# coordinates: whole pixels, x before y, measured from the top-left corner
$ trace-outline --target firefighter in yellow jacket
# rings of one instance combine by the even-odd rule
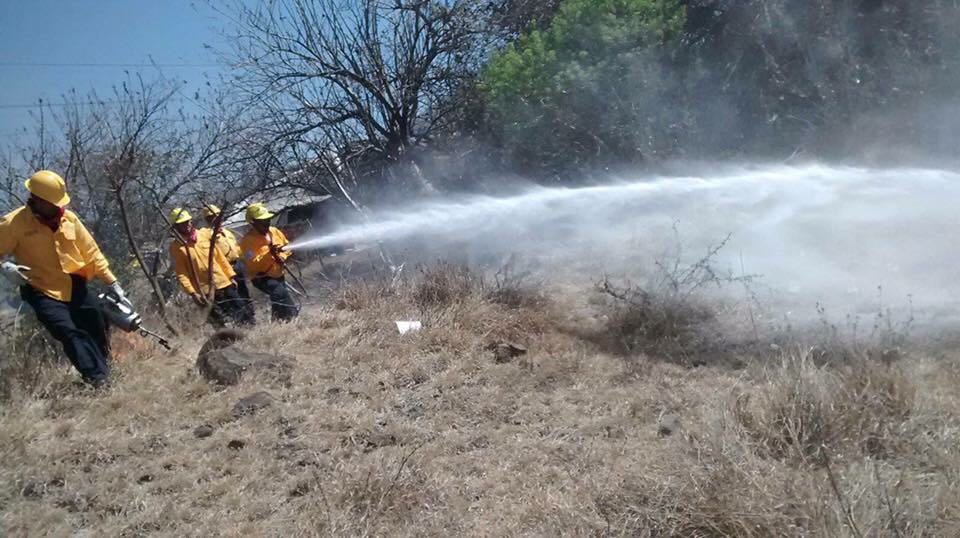
[[[253,320],[246,316],[243,302],[238,293],[234,280],[235,273],[223,253],[215,247],[211,256],[212,239],[211,232],[202,233],[192,226],[192,218],[188,211],[182,208],[176,208],[171,211],[170,220],[177,235],[170,245],[170,253],[178,281],[185,292],[200,306],[207,306],[211,283],[214,289],[213,302],[209,321],[215,326],[223,326],[228,319],[237,324],[250,324]]]
[[[286,285],[283,265],[292,253],[283,249],[289,242],[282,231],[270,225],[271,220],[274,216],[263,203],[250,204],[246,211],[246,219],[251,228],[240,241],[240,245],[247,274],[255,287],[270,297],[271,302],[272,318],[276,321],[288,321],[297,317],[299,309],[292,299]]]
[[[203,209],[203,217],[208,226],[204,228],[199,229],[198,234],[212,234],[219,225],[219,231],[217,239],[217,247],[225,256],[236,274],[234,280],[237,286],[237,290],[245,310],[244,315],[252,324],[255,319],[255,309],[248,289],[244,266],[238,241],[234,233],[222,225],[222,211],[217,205],[207,204]]]
[[[109,383],[109,342],[106,322],[97,306],[95,297],[86,286],[95,277],[105,284],[122,301],[129,302],[96,242],[75,213],[65,209],[70,201],[64,180],[57,173],[41,169],[24,183],[30,195],[25,205],[0,218],[0,257],[13,256],[15,262],[4,262],[0,269],[7,278],[19,286],[22,299],[32,307],[39,321],[62,346],[67,356],[86,382],[97,388]]]

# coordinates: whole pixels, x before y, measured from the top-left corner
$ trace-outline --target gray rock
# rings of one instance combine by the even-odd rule
[[[418,403],[410,403],[405,406],[402,409],[403,414],[412,419],[416,419],[422,417],[424,414],[424,410],[422,405]]]
[[[222,385],[233,385],[239,383],[243,375],[248,372],[265,373],[280,378],[288,378],[293,365],[293,358],[263,353],[245,351],[234,346],[229,346],[210,351],[199,356],[196,365],[201,374],[206,379]]]
[[[210,437],[214,432],[214,428],[210,425],[205,424],[201,425],[194,429],[193,433],[196,438],[203,438]]]
[[[217,331],[208,338],[199,351],[198,356],[204,355],[216,350],[231,346],[245,339],[246,333],[241,330],[233,328],[225,328]]]
[[[680,420],[678,415],[674,414],[663,414],[658,421],[658,435],[663,437],[668,436],[676,432],[680,429]]]
[[[251,415],[262,409],[269,407],[273,403],[274,399],[268,392],[260,391],[239,400],[234,406],[232,412],[233,417],[237,418],[248,415]]]
[[[505,363],[510,361],[514,358],[523,355],[527,353],[527,348],[514,343],[505,342],[489,344],[488,348],[493,352],[496,363]]]
[[[47,490],[43,483],[35,481],[32,481],[25,483],[21,489],[21,496],[32,499],[37,499],[43,496]]]
[[[20,491],[21,495],[27,498],[36,499],[42,497],[56,488],[63,488],[66,482],[61,478],[54,478],[45,483],[41,481],[29,481],[24,484]]]
[[[301,497],[306,495],[312,491],[312,487],[310,481],[301,481],[287,494],[291,497]]]
[[[395,435],[383,432],[369,432],[364,437],[364,441],[363,452],[369,452],[381,448],[389,446],[393,446],[398,444],[398,440]]]

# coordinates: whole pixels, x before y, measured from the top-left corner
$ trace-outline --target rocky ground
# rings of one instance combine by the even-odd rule
[[[195,329],[169,354],[132,335],[118,335],[115,386],[99,394],[78,386],[68,366],[41,367],[10,382],[0,413],[0,517],[6,536],[422,535],[853,536],[960,536],[960,395],[960,361],[952,350],[879,352],[864,345],[832,348],[778,343],[723,349],[738,361],[689,360],[682,348],[645,346],[643,338],[626,341],[629,309],[610,309],[589,285],[522,289],[492,286],[466,271],[440,266],[399,282],[369,277],[336,290],[290,325],[262,324],[248,333],[208,341],[209,330]],[[424,329],[400,336],[394,320],[421,320]]]

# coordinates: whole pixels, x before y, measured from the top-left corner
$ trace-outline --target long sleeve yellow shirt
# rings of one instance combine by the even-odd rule
[[[240,240],[240,247],[243,254],[245,267],[248,277],[252,279],[262,277],[278,278],[283,275],[283,269],[271,252],[271,246],[281,247],[290,243],[281,230],[270,226],[268,235],[262,235],[252,229]],[[277,255],[283,262],[291,256],[292,252],[282,252]]]
[[[230,230],[222,227],[217,239],[217,247],[224,255],[231,264],[239,259],[241,255],[239,244],[235,234]],[[201,228],[197,233],[203,233],[212,234],[212,228]]]
[[[72,297],[72,286],[71,275],[78,275],[89,281],[96,277],[106,284],[116,283],[116,278],[110,270],[109,265],[94,239],[74,212],[66,211],[56,232],[39,221],[25,205],[0,218],[0,257],[12,255],[18,264],[31,267],[27,275],[33,288],[58,301],[69,302]]]
[[[208,272],[210,256],[211,234],[210,229],[198,230],[196,243],[185,245],[175,240],[170,243],[170,255],[173,260],[175,273],[180,284],[186,293],[192,295],[199,292],[205,295],[209,294],[208,277]],[[212,276],[215,289],[223,289],[233,284],[234,271],[223,252],[218,249],[214,250]]]

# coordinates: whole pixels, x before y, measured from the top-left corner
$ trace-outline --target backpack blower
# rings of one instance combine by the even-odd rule
[[[99,309],[108,320],[111,325],[115,325],[125,332],[139,332],[141,336],[155,338],[159,344],[169,351],[172,349],[170,343],[162,336],[142,326],[142,318],[133,308],[128,301],[122,301],[114,292],[106,292],[98,295]]]

